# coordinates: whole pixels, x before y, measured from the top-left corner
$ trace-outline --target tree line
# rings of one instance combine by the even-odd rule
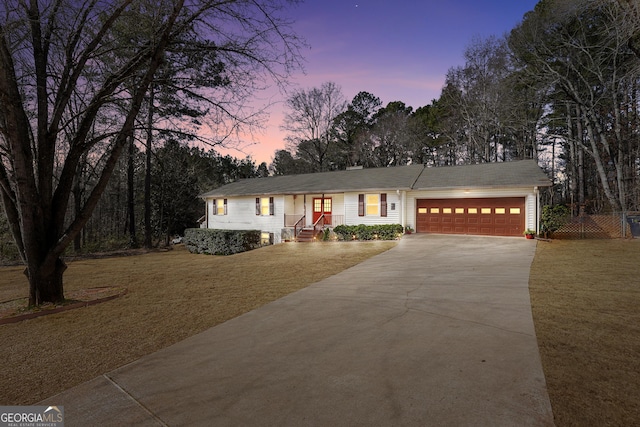
[[[249,157],[242,159],[218,153],[214,148],[206,149],[175,138],[169,137],[158,141],[152,146],[150,163],[147,168],[144,141],[135,140],[129,145],[127,154],[120,158],[109,182],[92,215],[66,252],[68,254],[78,254],[136,248],[152,248],[169,244],[172,238],[183,235],[186,228],[200,227],[199,221],[204,214],[205,204],[199,195],[218,187],[242,179],[264,177],[269,175],[267,163],[263,162],[259,164]],[[95,166],[89,161],[80,165],[74,185],[72,199],[67,216],[71,218],[84,202],[90,190],[96,182]],[[6,217],[0,205],[0,259],[6,262],[18,260],[19,255],[13,242]],[[146,182],[150,183],[147,189]]]
[[[359,92],[351,102],[346,102],[339,86],[329,81],[319,87],[295,91],[286,102],[287,112],[282,128],[288,132],[286,149],[277,151],[271,168],[275,175],[341,169],[351,166],[382,167],[418,163],[434,166],[456,165],[529,159],[535,159],[547,170],[555,185],[545,195],[545,203],[567,203],[574,213],[640,211],[640,124],[639,120],[640,46],[640,3],[626,0],[541,0],[508,35],[473,40],[464,52],[464,65],[449,69],[440,97],[415,110],[398,100],[383,106],[379,98],[369,92]]]
[[[214,150],[191,146],[175,139],[169,139],[153,150],[149,172],[151,184],[147,190],[145,186],[147,171],[145,164],[145,153],[134,144],[133,153],[121,159],[94,213],[74,242],[73,251],[78,253],[112,249],[145,247],[150,248],[169,244],[172,238],[183,235],[186,228],[199,227],[199,221],[204,214],[205,204],[199,195],[225,184],[242,179],[268,176],[267,163],[257,164],[250,158],[238,159],[228,155],[223,156]],[[88,173],[77,180],[82,184],[74,198],[81,203],[87,188],[91,188],[93,177]]]

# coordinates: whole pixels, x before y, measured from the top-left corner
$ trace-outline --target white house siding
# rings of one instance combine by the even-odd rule
[[[402,214],[403,208],[401,202],[402,192],[390,191],[366,191],[368,192],[345,193],[344,196],[345,225],[357,225],[361,224],[368,225],[393,224],[402,224]],[[383,217],[379,215],[373,216],[358,216],[358,198],[359,194],[382,194],[387,193],[387,216]],[[395,209],[392,209],[392,204],[395,204]]]
[[[227,215],[214,215],[213,199],[207,199],[207,228],[214,229],[241,230],[260,230],[263,232],[273,233],[274,239],[274,243],[280,243],[281,231],[284,225],[285,203],[285,196],[274,196],[274,215],[256,215],[256,196],[251,197],[243,197],[227,198]]]
[[[536,194],[528,194],[525,201],[526,216],[526,220],[525,229],[530,229],[534,230],[539,231],[537,225],[539,222],[539,217],[540,213],[538,210],[538,202]]]
[[[440,199],[479,198],[493,198],[516,197],[521,197],[525,198],[525,228],[536,229],[537,201],[537,197],[533,188],[527,187],[522,188],[496,189],[445,190],[408,191],[406,198],[406,225],[416,229],[416,199]]]

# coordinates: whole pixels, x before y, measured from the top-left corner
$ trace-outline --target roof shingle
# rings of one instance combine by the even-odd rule
[[[202,198],[213,197],[318,193],[388,190],[423,190],[427,189],[529,186],[547,186],[551,184],[546,176],[534,160],[434,168],[418,165],[350,170],[294,175],[277,176],[242,180],[225,185],[201,195]]]
[[[480,187],[487,188],[522,186],[550,186],[549,179],[535,161],[531,160],[518,161],[446,167],[425,168],[413,187],[414,190],[458,188],[476,188]]]

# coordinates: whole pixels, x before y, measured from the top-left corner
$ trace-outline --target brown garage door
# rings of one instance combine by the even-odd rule
[[[525,198],[483,198],[481,199],[417,199],[416,231],[428,233],[485,235],[514,236],[522,235],[525,223]]]

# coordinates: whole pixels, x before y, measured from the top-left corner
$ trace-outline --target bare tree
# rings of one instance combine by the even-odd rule
[[[458,155],[467,163],[481,163],[493,161],[504,160],[512,138],[508,135],[510,122],[509,117],[512,101],[507,78],[512,71],[509,62],[509,52],[505,40],[494,37],[486,39],[474,39],[465,51],[465,65],[448,70],[446,81],[449,90],[443,92],[443,96],[450,97],[444,101],[457,112],[453,113],[462,120],[459,124],[464,132],[465,140],[460,146],[464,151]]]
[[[289,133],[287,140],[290,150],[315,165],[315,171],[327,170],[326,157],[331,147],[335,142],[332,136],[332,129],[335,118],[346,109],[346,102],[339,86],[332,82],[327,82],[322,84],[320,88],[314,88],[307,90],[300,90],[293,92],[286,102],[288,110],[281,128]]]
[[[163,63],[185,58],[185,52],[215,59],[211,64],[219,64],[211,78],[225,78],[230,83],[211,93],[199,93],[197,82],[188,88],[194,96],[209,103],[211,124],[231,123],[230,130],[249,123],[253,115],[245,110],[247,98],[269,78],[281,82],[298,62],[298,42],[280,13],[289,2],[282,0],[232,0],[224,2],[205,0],[164,0],[148,3],[141,15],[142,0],[86,1],[53,0],[49,2],[5,0],[0,6],[0,196],[28,276],[30,305],[64,300],[63,276],[66,266],[61,255],[87,222],[108,182],[129,137],[133,134],[136,120],[155,75]],[[83,155],[99,160],[98,179],[88,193],[81,208],[69,222],[64,221],[74,180]],[[138,19],[149,20],[152,30],[135,37],[123,37],[122,29]],[[229,132],[212,137],[223,141]]]
[[[616,4],[611,4],[611,0],[598,0],[605,7],[620,7],[619,12],[616,13],[620,16],[624,16],[624,19],[618,22],[620,29],[624,34],[624,36],[628,41],[628,46],[639,59],[640,57],[640,3],[634,0],[617,0]]]
[[[631,33],[621,23],[625,22],[625,14],[619,2],[574,2],[563,0],[543,0],[511,34],[510,43],[520,60],[527,64],[527,70],[534,75],[545,79],[549,87],[556,88],[576,107],[577,117],[584,130],[584,134],[576,135],[576,142],[582,144],[580,148],[592,157],[599,177],[600,184],[612,210],[616,211],[625,210],[628,205],[626,185],[628,173],[634,173],[628,170],[628,154],[632,151],[624,131],[628,119],[629,105],[625,100],[636,85],[640,63],[631,49]]]

